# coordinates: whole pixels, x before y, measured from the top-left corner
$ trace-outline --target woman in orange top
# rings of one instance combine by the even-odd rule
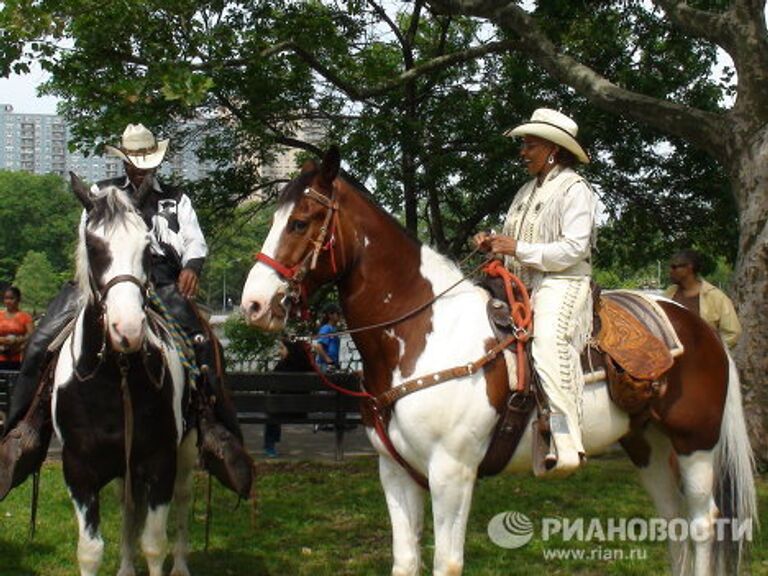
[[[5,310],[0,310],[0,369],[7,370],[17,370],[20,366],[22,358],[22,353],[28,338],[34,327],[32,317],[27,313],[19,310],[21,295],[20,290],[14,286],[9,286],[4,293],[4,300]]]

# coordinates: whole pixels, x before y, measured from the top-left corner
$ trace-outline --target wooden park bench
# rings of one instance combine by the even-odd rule
[[[18,372],[14,371],[8,371],[0,370],[0,434],[4,431],[5,422],[9,411],[12,389],[18,375]]]
[[[238,413],[238,420],[245,424],[302,424],[333,427],[335,434],[336,460],[343,459],[343,441],[345,432],[349,427],[361,424],[360,408],[358,398],[342,394],[324,385],[318,375],[312,372],[269,372],[265,373],[227,373],[226,380]],[[334,384],[355,391],[359,391],[359,377],[354,372],[339,372],[328,376]]]
[[[244,424],[302,424],[333,427],[335,434],[335,452],[337,461],[343,459],[343,442],[345,431],[350,427],[361,423],[359,402],[357,398],[339,393],[325,386],[318,375],[312,372],[294,372],[288,373],[269,372],[265,373],[228,373],[226,377],[238,415],[239,421]],[[9,408],[12,387],[18,372],[0,371],[0,431],[3,426]],[[359,390],[359,380],[357,374],[350,372],[339,372],[329,376],[335,384],[355,391]]]

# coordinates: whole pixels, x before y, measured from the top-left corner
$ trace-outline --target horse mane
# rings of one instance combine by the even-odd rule
[[[90,301],[92,298],[89,272],[90,266],[86,246],[87,229],[101,226],[108,234],[120,225],[130,231],[145,234],[147,230],[144,220],[125,191],[115,186],[111,185],[100,190],[92,195],[93,207],[88,213],[84,213],[79,226],[78,243],[76,250],[76,268],[75,279],[83,295],[87,295]]]
[[[297,177],[287,183],[280,193],[277,199],[277,207],[298,201],[304,190],[309,184],[317,171],[311,171],[302,173]]]
[[[402,223],[380,204],[374,196],[363,183],[342,169],[336,178],[349,187],[353,189],[354,193],[358,195],[369,203],[379,211],[408,237],[420,245],[424,243],[410,231],[403,226]],[[316,169],[302,173],[298,176],[286,184],[279,195],[276,204],[277,208],[289,203],[297,202],[302,196],[304,191],[311,182],[318,170]]]

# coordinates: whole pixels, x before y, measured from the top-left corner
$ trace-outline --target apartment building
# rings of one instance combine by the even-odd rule
[[[299,171],[298,161],[297,157],[301,153],[300,149],[277,146],[274,159],[271,163],[260,166],[260,175],[267,180],[287,180],[293,178]],[[304,120],[299,123],[299,126],[294,135],[296,139],[316,145],[320,145],[325,137],[327,131],[323,123]]]
[[[69,152],[67,145],[71,136],[64,119],[59,115],[15,113],[11,105],[0,103],[0,170],[23,171],[40,174],[54,173],[64,176],[71,170],[87,181],[93,182],[123,174],[121,160],[110,156],[85,156],[78,152]],[[172,141],[169,153],[159,172],[167,177],[174,175],[190,180],[196,180],[206,175],[210,168],[207,164],[200,162],[196,156],[194,142],[180,146]]]

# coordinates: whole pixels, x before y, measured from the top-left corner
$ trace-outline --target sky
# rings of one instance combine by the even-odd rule
[[[36,65],[30,73],[22,76],[12,75],[8,78],[0,78],[0,104],[12,104],[15,113],[39,113],[52,114],[56,113],[56,107],[57,99],[52,97],[37,97],[36,87],[45,80],[46,74]]]

